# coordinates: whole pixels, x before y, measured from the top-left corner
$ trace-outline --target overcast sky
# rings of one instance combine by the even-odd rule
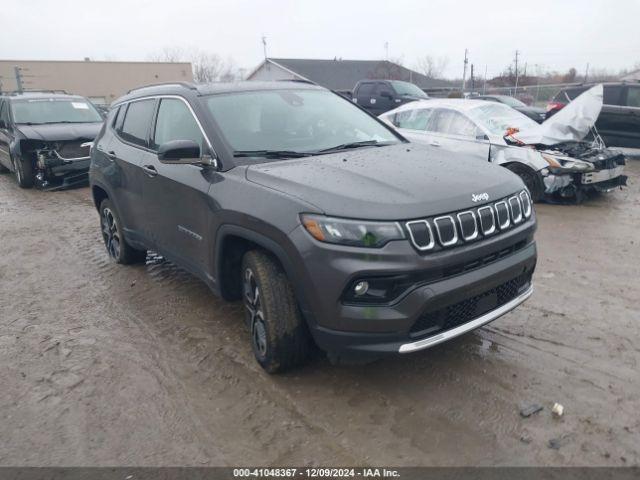
[[[9,3],[1,9],[0,59],[47,59],[144,60],[164,47],[197,48],[234,59],[238,66],[250,70],[263,59],[261,36],[267,36],[268,55],[272,57],[370,59],[384,59],[388,41],[390,58],[402,57],[406,66],[413,67],[420,56],[429,55],[449,57],[447,77],[461,77],[464,51],[467,47],[477,72],[481,77],[487,64],[489,76],[499,73],[512,61],[516,48],[521,52],[521,61],[535,70],[535,65],[550,70],[566,70],[573,66],[582,73],[589,61],[591,68],[623,69],[640,61],[640,0],[607,1],[603,0],[458,1],[398,0],[393,1],[305,0],[80,0],[2,0]]]

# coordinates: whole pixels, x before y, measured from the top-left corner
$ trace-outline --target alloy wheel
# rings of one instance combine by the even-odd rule
[[[111,257],[117,260],[120,254],[120,234],[112,211],[108,208],[104,208],[101,217],[101,226],[103,238],[108,252]]]
[[[247,268],[244,274],[243,288],[244,294],[244,303],[247,310],[251,332],[251,340],[255,351],[262,357],[266,356],[267,350],[267,333],[264,318],[264,314],[262,309],[260,289],[256,282],[255,277],[251,269]]]

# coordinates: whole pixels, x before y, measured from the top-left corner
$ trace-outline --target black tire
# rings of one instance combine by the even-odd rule
[[[18,185],[22,188],[32,188],[34,184],[34,178],[33,165],[29,159],[25,160],[19,158],[17,159],[11,159],[14,167],[14,172]]]
[[[250,330],[252,348],[257,361],[268,373],[279,373],[303,364],[308,357],[311,345],[309,333],[296,301],[293,289],[285,273],[277,262],[270,256],[262,251],[252,250],[245,254],[242,261],[243,302],[245,306],[246,320]]]
[[[147,250],[138,250],[129,245],[124,237],[120,219],[115,209],[109,200],[106,199],[101,202],[99,211],[100,213],[100,223],[102,236],[109,256],[117,263],[124,264],[130,264],[143,262],[146,258]]]
[[[506,167],[522,179],[529,192],[534,203],[538,202],[543,198],[544,192],[544,188],[540,176],[532,169],[526,166],[517,164],[511,164]]]

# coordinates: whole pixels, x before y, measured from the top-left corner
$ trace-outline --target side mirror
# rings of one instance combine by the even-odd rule
[[[392,94],[390,92],[386,91],[382,91],[381,93],[380,91],[380,96],[384,98],[391,99],[393,98]]]
[[[162,163],[173,164],[199,164],[201,159],[200,145],[192,140],[173,140],[160,145],[158,152],[158,158]]]

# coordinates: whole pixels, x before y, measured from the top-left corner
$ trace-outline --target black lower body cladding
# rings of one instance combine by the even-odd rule
[[[529,297],[532,291],[531,278],[538,260],[533,236],[536,221],[529,221],[499,235],[470,244],[427,254],[420,254],[406,241],[391,242],[381,249],[367,250],[321,244],[312,240],[304,230],[298,229],[291,233],[292,241],[302,249],[304,271],[292,279],[298,290],[303,289],[305,294],[301,307],[317,345],[325,351],[340,353],[369,353],[374,354],[408,352],[429,347],[478,327],[509,311]],[[366,281],[372,286],[384,285],[384,278],[401,279],[401,288],[396,281],[388,302],[364,302],[359,304],[350,291],[361,281]]]

